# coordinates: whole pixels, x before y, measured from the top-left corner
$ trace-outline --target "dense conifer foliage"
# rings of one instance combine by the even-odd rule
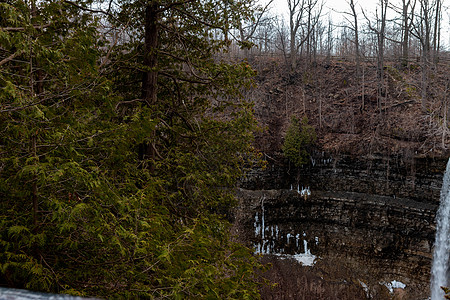
[[[306,163],[309,158],[309,149],[316,139],[316,134],[314,129],[315,128],[308,124],[308,120],[306,117],[301,120],[301,123],[294,115],[291,119],[282,148],[284,154],[296,167],[300,167],[302,165]]]
[[[241,99],[240,92],[251,84],[252,69],[245,63],[231,63],[217,55],[228,47],[228,30],[240,19],[251,15],[244,1],[122,1],[113,5],[105,3],[94,10],[92,4],[80,1],[31,1],[11,0],[0,4],[0,282],[5,286],[100,297],[191,298],[253,298],[258,296],[254,270],[259,267],[249,250],[231,240],[227,218],[235,201],[230,189],[241,174],[243,164],[253,153],[251,132],[255,126],[251,105]]]

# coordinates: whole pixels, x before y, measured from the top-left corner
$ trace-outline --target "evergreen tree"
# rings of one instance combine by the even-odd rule
[[[292,116],[291,121],[287,130],[284,142],[282,148],[284,154],[286,158],[293,162],[296,167],[299,167],[305,163],[309,159],[309,155],[308,151],[311,145],[315,142],[316,138],[316,134],[314,128],[308,124],[308,120],[305,116],[301,122],[294,116]]]
[[[253,269],[259,267],[249,250],[231,241],[227,219],[235,200],[230,189],[241,174],[243,162],[251,152],[251,131],[255,125],[250,104],[240,99],[240,91],[250,85],[253,72],[246,63],[232,63],[220,59],[217,53],[228,46],[227,33],[236,20],[248,14],[245,3],[230,1],[180,1],[121,2],[117,10],[105,13],[117,32],[126,36],[126,42],[103,38],[99,31],[98,18],[88,3],[64,1],[28,2],[17,0],[0,4],[1,85],[0,96],[0,284],[37,290],[106,297],[236,298],[257,297],[257,285]],[[220,31],[222,38],[214,39],[213,31]]]

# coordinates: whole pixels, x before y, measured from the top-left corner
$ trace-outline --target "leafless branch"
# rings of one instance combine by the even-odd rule
[[[24,51],[18,51],[14,53],[8,57],[0,61],[0,66],[1,66],[12,60],[23,52]]]
[[[25,31],[26,28],[24,27],[2,27],[1,26],[0,31],[13,32],[18,32]],[[48,27],[52,25],[53,24],[49,23],[47,24],[37,25],[33,25],[31,26],[35,29],[39,29],[41,30]]]

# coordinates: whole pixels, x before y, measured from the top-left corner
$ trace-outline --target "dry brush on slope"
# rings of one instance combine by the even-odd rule
[[[447,59],[443,59],[434,67],[428,89],[426,107],[421,106],[421,72],[419,63],[411,62],[406,70],[398,60],[387,61],[384,68],[383,89],[378,93],[376,63],[367,59],[362,65],[362,74],[358,81],[355,63],[344,58],[335,57],[330,60],[324,59],[312,64],[300,63],[301,67],[293,72],[289,71],[282,58],[272,57],[261,57],[250,61],[258,72],[257,78],[258,87],[247,96],[255,101],[255,113],[263,130],[257,136],[257,144],[263,153],[273,153],[279,151],[291,116],[307,116],[311,124],[315,127],[318,134],[318,147],[326,150],[360,154],[383,153],[387,154],[402,153],[408,155],[435,155],[446,151],[450,146],[448,123],[448,76],[450,69]]]

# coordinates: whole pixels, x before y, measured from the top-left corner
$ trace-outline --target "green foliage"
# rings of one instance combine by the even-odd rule
[[[258,297],[258,283],[253,272],[260,267],[251,250],[231,241],[227,219],[235,200],[230,189],[242,173],[242,167],[251,154],[252,131],[255,125],[251,105],[240,98],[240,90],[251,85],[254,72],[246,63],[232,63],[215,58],[216,52],[225,50],[227,41],[210,37],[211,27],[229,27],[247,13],[244,2],[224,1],[194,1],[181,5],[171,1],[160,1],[161,10],[158,55],[158,102],[149,105],[140,101],[142,74],[146,69],[142,44],[145,1],[121,1],[109,23],[130,38],[118,45],[103,38],[99,31],[99,18],[63,1],[39,1],[33,14],[29,2],[16,0],[0,4],[0,26],[18,30],[0,31],[1,55],[15,56],[0,69],[0,246],[0,284],[43,291],[114,298],[214,298],[245,299]],[[138,156],[139,148],[150,145],[156,149],[154,157]]]
[[[450,288],[444,287],[442,286],[441,288],[444,292],[445,293],[444,298],[446,299],[450,299]]]
[[[308,124],[308,120],[305,116],[301,122],[294,116],[293,116],[289,125],[282,148],[284,155],[297,167],[299,167],[305,163],[309,157],[308,151],[310,146],[315,142],[316,138],[316,134],[314,128]]]

